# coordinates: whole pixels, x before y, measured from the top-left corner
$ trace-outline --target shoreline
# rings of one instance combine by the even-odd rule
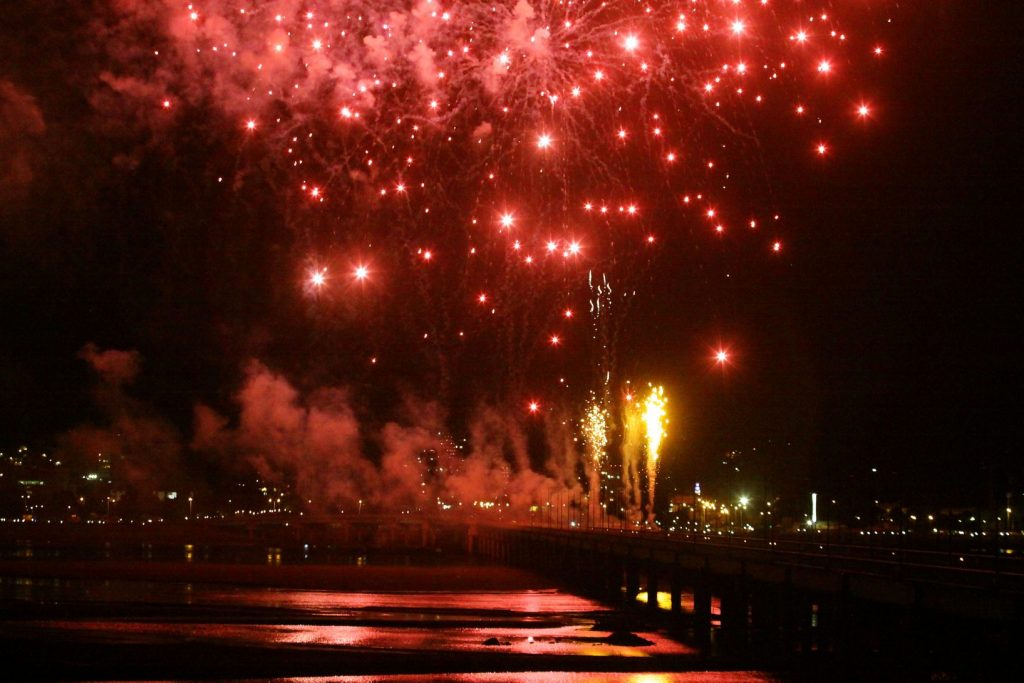
[[[124,560],[64,560],[0,559],[0,577],[15,579],[51,579],[128,580],[187,583],[230,584],[235,585],[362,592],[417,592],[553,590],[560,587],[556,582],[523,570],[493,565],[453,564],[444,566],[291,564],[265,564]]]

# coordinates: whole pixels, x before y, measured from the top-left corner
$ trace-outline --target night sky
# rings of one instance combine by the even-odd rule
[[[698,239],[671,239],[636,278],[637,295],[623,320],[616,348],[621,376],[664,383],[672,405],[672,423],[663,472],[667,486],[688,490],[696,479],[729,486],[738,463],[741,483],[769,478],[778,489],[872,492],[895,499],[987,502],[1024,491],[1019,401],[1022,363],[1019,350],[1022,183],[1024,72],[1019,54],[1023,12],[1011,1],[901,3],[872,18],[886,48],[884,58],[839,97],[854,99],[862,82],[876,109],[869,127],[848,126],[831,137],[828,163],[792,151],[805,140],[778,118],[753,124],[757,162],[740,173],[782,216],[784,251],[778,258],[765,257],[764,243],[736,237],[697,248]],[[332,237],[319,223],[299,231],[284,225],[300,221],[280,206],[294,200],[263,175],[264,158],[209,128],[206,111],[183,112],[173,145],[134,128],[134,113],[96,95],[97,41],[84,40],[94,6],[69,16],[62,3],[32,2],[6,8],[0,22],[0,442],[51,445],[77,424],[105,419],[95,397],[96,376],[79,355],[88,342],[102,349],[136,349],[142,358],[139,379],[126,391],[172,423],[187,444],[197,402],[230,416],[246,365],[254,358],[288,377],[297,387],[348,386],[370,423],[387,420],[404,392],[433,397],[438,379],[409,334],[421,321],[393,291],[362,311],[346,295],[331,299],[329,312],[303,289],[303,250],[329,251]],[[497,344],[452,360],[451,425],[458,435],[477,400],[505,401],[519,411],[529,391],[552,407],[561,401],[555,377],[572,378],[564,402],[580,405],[590,356],[574,347],[571,329],[560,361],[534,352],[512,373]],[[707,227],[691,214],[663,212],[653,219],[686,235]],[[213,181],[219,175],[245,179],[236,190]],[[717,367],[712,354],[726,346],[730,364]],[[38,109],[38,117],[25,113],[26,95]]]

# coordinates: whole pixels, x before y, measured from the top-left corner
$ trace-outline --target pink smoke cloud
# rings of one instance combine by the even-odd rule
[[[47,130],[43,115],[34,98],[7,80],[0,80],[0,199],[9,201],[22,197],[34,180],[35,145]]]
[[[443,412],[436,403],[407,397],[400,418],[373,429],[358,418],[349,389],[328,386],[301,393],[288,379],[255,360],[247,366],[241,388],[234,397],[239,415],[235,422],[200,404],[195,410],[194,449],[218,454],[229,462],[244,462],[266,481],[294,483],[295,490],[309,508],[322,511],[351,509],[361,502],[377,510],[432,512],[442,503],[467,510],[476,502],[508,503],[515,513],[575,490],[576,453],[561,421],[553,421],[547,442],[558,449],[539,472],[532,467],[525,430],[507,412],[488,407],[479,408],[472,420],[468,455],[461,452],[446,431]],[[380,458],[367,456],[366,445],[375,442]]]

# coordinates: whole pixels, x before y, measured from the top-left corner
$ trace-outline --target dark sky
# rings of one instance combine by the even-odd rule
[[[823,452],[844,461],[897,466],[902,490],[996,488],[1007,475],[1021,486],[1018,452],[1021,436],[1016,397],[1021,386],[1021,360],[1012,341],[1021,324],[1020,281],[1022,185],[1021,136],[1018,125],[1022,93],[1021,61],[1014,57],[1021,14],[1011,3],[979,3],[939,3],[904,17],[907,32],[896,49],[908,57],[907,67],[891,70],[892,124],[886,125],[884,162],[869,149],[861,148],[858,178],[823,191],[818,205],[840,207],[841,218],[816,220],[815,261],[803,289],[815,293],[801,300],[801,315],[815,351],[826,398],[822,422]],[[816,293],[813,282],[832,281]]]
[[[794,157],[777,135],[762,139],[764,171],[787,225],[785,258],[770,267],[744,268],[743,255],[709,255],[701,284],[676,276],[693,258],[668,253],[650,276],[649,286],[660,293],[635,304],[620,352],[627,373],[665,378],[683,437],[671,446],[666,473],[681,489],[697,479],[728,482],[722,454],[738,450],[735,462],[778,481],[842,490],[862,486],[875,466],[883,490],[894,497],[986,500],[1007,490],[1024,491],[1021,440],[1020,292],[1024,70],[1019,54],[1022,12],[1013,1],[919,2],[892,12],[896,27],[886,30],[886,55],[869,83],[879,105],[870,129],[836,137],[834,154],[843,161],[826,167]],[[372,376],[337,358],[340,348],[363,348],[365,331],[332,321],[327,332],[295,292],[294,282],[271,273],[296,273],[292,240],[273,219],[275,200],[251,188],[245,204],[209,198],[209,178],[190,172],[230,143],[197,139],[164,156],[152,150],[132,172],[109,170],[124,138],[103,135],[75,77],[79,49],[61,32],[74,26],[19,5],[0,18],[0,78],[36,98],[47,130],[4,129],[2,162],[31,166],[32,180],[4,171],[8,187],[0,195],[0,444],[25,439],[41,443],[93,415],[90,372],[76,354],[87,343],[141,351],[144,370],[134,394],[158,407],[187,434],[195,401],[227,406],[247,358],[261,358],[308,382],[354,384],[370,397],[394,388],[374,386]],[[723,372],[707,362],[718,340],[734,349],[733,364]],[[401,344],[378,341],[408,366]],[[315,372],[295,357],[322,354]],[[381,315],[373,325],[398,324]]]
[[[715,425],[721,444],[729,443],[721,434],[750,424],[746,403],[763,401],[774,408],[754,413],[756,421],[794,425],[794,414],[803,414],[811,428],[798,436],[809,440],[808,461],[796,456],[793,466],[840,491],[869,480],[873,466],[891,497],[987,498],[1021,486],[1019,395],[1022,363],[1014,340],[1021,323],[1020,289],[1022,184],[1020,113],[1023,100],[1021,62],[1016,56],[1022,12],[1010,2],[940,3],[903,7],[883,81],[885,113],[870,136],[847,142],[841,171],[817,180],[792,181],[789,219],[802,225],[792,271],[786,276],[784,302],[792,316],[774,331],[772,321],[763,321],[756,383],[750,387],[738,376],[723,403],[737,409],[737,419]],[[776,453],[789,434],[775,431]]]

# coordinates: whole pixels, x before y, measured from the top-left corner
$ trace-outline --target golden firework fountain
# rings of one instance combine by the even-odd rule
[[[645,430],[646,446],[646,470],[648,485],[647,522],[652,525],[655,520],[654,507],[657,473],[661,452],[661,447],[667,435],[667,426],[669,422],[666,411],[667,399],[662,386],[649,385],[650,389],[644,401],[642,417]]]

